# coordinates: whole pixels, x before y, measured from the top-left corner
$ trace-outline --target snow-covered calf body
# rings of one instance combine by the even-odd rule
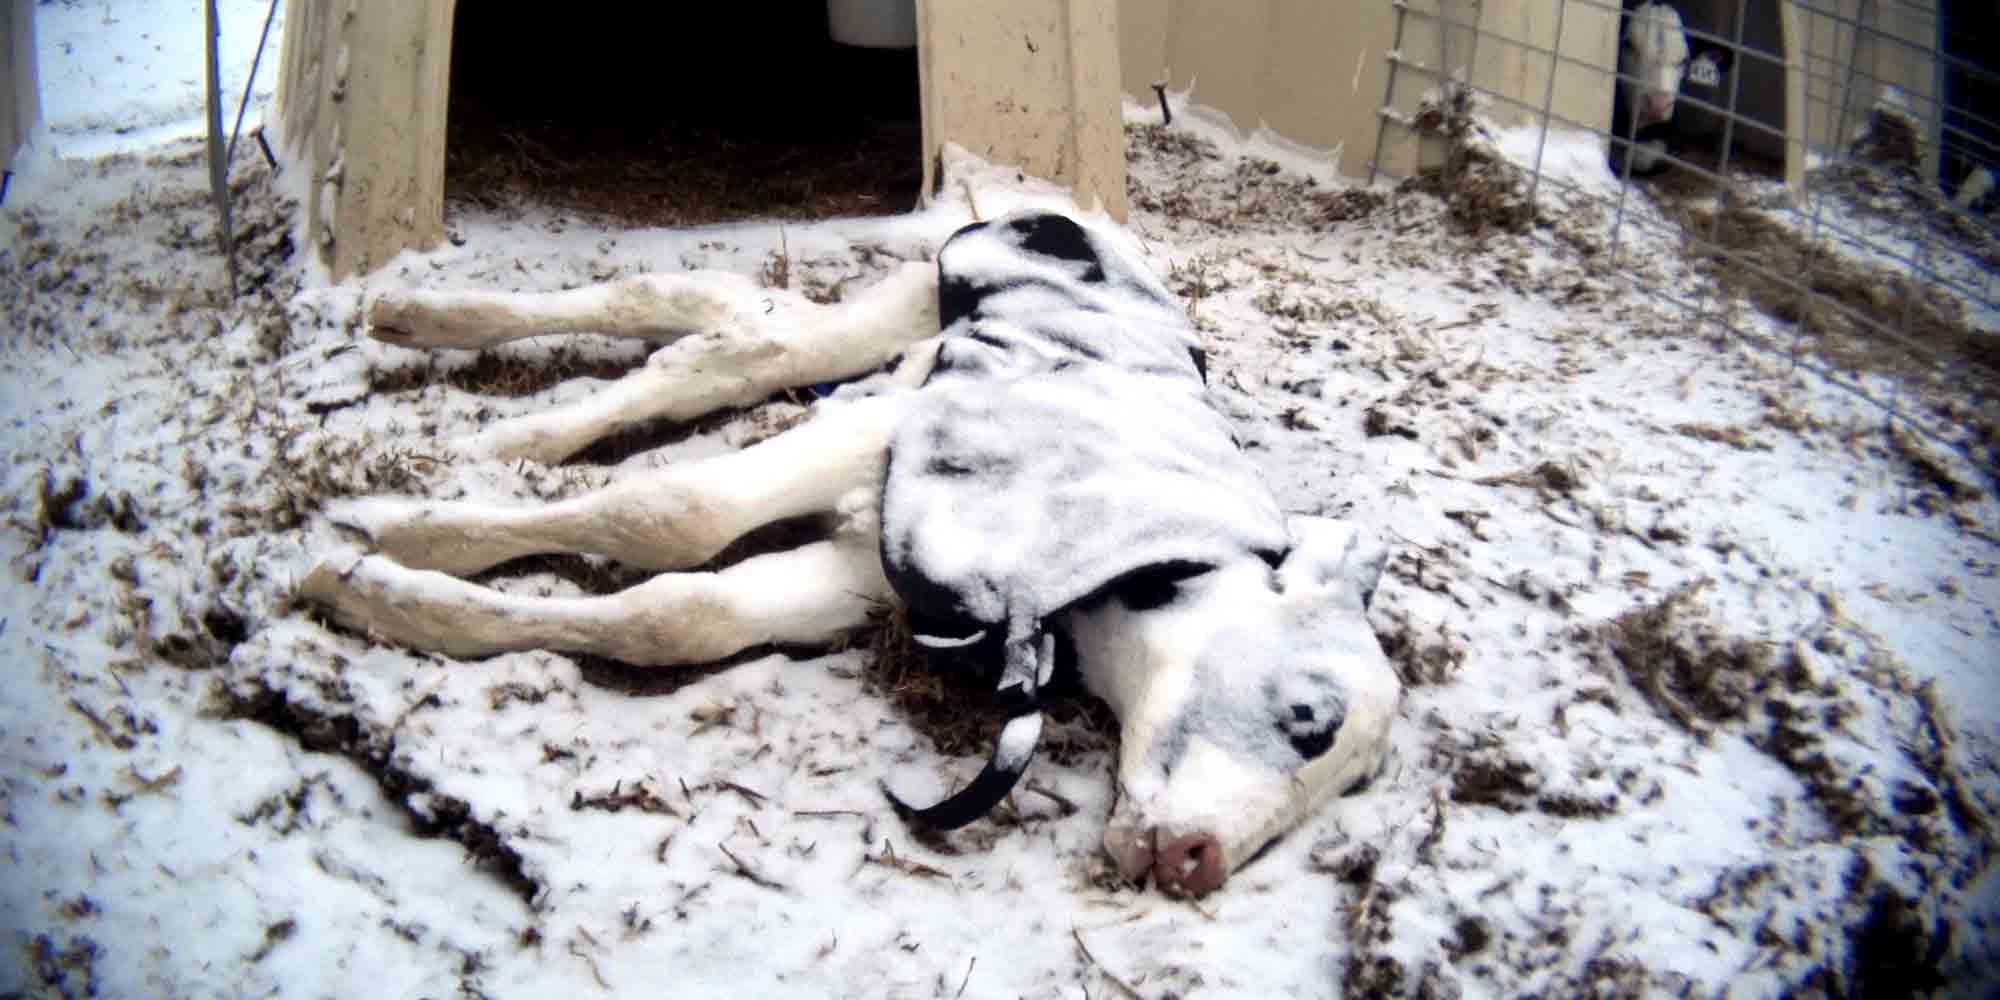
[[[474,451],[555,461],[624,424],[758,401],[781,387],[847,378],[895,364],[822,400],[806,424],[735,454],[682,465],[538,509],[374,498],[333,512],[379,551],[337,553],[310,573],[301,590],[350,624],[392,641],[467,657],[530,647],[595,652],[638,664],[706,663],[761,644],[827,644],[865,623],[872,605],[900,602],[920,642],[959,649],[952,660],[990,670],[999,706],[1011,715],[991,762],[967,788],[928,809],[896,808],[916,821],[949,828],[980,817],[1012,787],[1035,752],[1041,694],[1058,671],[1073,670],[1120,718],[1119,797],[1103,842],[1121,871],[1171,891],[1206,893],[1266,844],[1379,768],[1401,688],[1364,615],[1384,554],[1347,523],[1283,514],[1205,395],[1201,351],[1183,312],[1157,280],[1106,237],[1059,215],[1026,214],[964,228],[941,248],[936,268],[908,264],[847,304],[817,306],[715,274],[659,276],[530,300],[476,293],[386,295],[370,312],[377,336],[409,344],[467,346],[552,330],[607,330],[674,341],[600,398],[485,432]],[[590,551],[667,573],[616,595],[569,599],[516,597],[457,579],[523,554]],[[758,525],[818,511],[835,515],[829,539],[707,572],[688,572]]]
[[[1656,174],[1667,166],[1666,156],[1677,102],[1684,84],[1692,83],[1712,91],[1733,62],[1733,53],[1726,46],[1690,41],[1680,11],[1668,2],[1645,2],[1624,10],[1613,107],[1611,165],[1614,173],[1625,173],[1628,149],[1630,175]]]

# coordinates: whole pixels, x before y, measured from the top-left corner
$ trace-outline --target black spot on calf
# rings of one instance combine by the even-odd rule
[[[1028,253],[1088,265],[1080,279],[1086,283],[1100,283],[1104,281],[1104,273],[1097,253],[1082,227],[1073,220],[1060,215],[1042,214],[1015,219],[1009,225],[1020,237],[1019,246]]]

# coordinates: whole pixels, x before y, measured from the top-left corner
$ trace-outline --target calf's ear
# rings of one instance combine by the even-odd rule
[[[1294,545],[1277,570],[1287,593],[1314,588],[1334,588],[1342,598],[1365,610],[1369,606],[1385,565],[1389,550],[1380,538],[1351,521],[1295,514],[1287,523]]]

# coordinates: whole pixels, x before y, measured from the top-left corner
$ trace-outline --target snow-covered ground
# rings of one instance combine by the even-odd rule
[[[34,15],[44,124],[55,149],[68,157],[147,149],[164,141],[201,133],[205,126],[204,5],[183,0],[38,0]],[[232,129],[266,19],[274,13],[270,0],[218,0],[218,38],[224,130]],[[275,90],[285,5],[278,4],[251,101],[253,109],[267,105]]]
[[[554,994],[1104,996],[1776,994],[1800,986],[1847,993],[1936,985],[1984,996],[2000,976],[1993,858],[2000,728],[2000,512],[1988,481],[1803,369],[1688,328],[1688,318],[1601,271],[1607,218],[1560,185],[1541,191],[1550,225],[1535,235],[1461,234],[1431,195],[1331,188],[1132,117],[1133,232],[1208,338],[1213,393],[1289,509],[1351,516],[1385,531],[1396,551],[1372,616],[1409,682],[1389,771],[1364,792],[1337,801],[1198,905],[1119,885],[1098,847],[1112,761],[1102,751],[1037,762],[1014,811],[927,846],[909,839],[875,789],[968,777],[979,761],[944,757],[863,675],[866,652],[756,658],[682,683],[538,652],[457,663],[325,628],[286,595],[336,536],[317,512],[327,498],[380,491],[529,503],[738,444],[797,409],[779,401],[642,454],[556,468],[457,459],[448,441],[496,419],[575,397],[637,353],[594,337],[432,357],[361,338],[362,303],[387,286],[554,289],[639,271],[714,267],[758,276],[783,248],[794,286],[829,290],[927,252],[971,215],[1054,200],[1058,193],[975,169],[935,208],[891,219],[621,232],[539,214],[455,217],[453,244],[344,285],[309,286],[289,244],[290,207],[254,157],[238,156],[248,294],[224,301],[199,148],[187,140],[100,156],[126,126],[182,128],[200,77],[146,62],[61,65],[51,39],[86,16],[180,39],[186,13],[138,3],[40,5],[45,89],[79,78],[121,95],[148,88],[149,111],[72,92],[47,98],[54,137],[21,166],[0,237],[0,421],[7,460],[0,540],[0,845],[0,988],[77,996]],[[1666,287],[1696,283],[1658,209],[1635,188],[1621,266]],[[1616,191],[1596,152],[1558,143],[1546,163],[1587,191]],[[509,358],[550,372],[504,397],[476,393]],[[493,581],[529,592],[574,592],[569,578],[545,571]],[[1739,324],[1774,323],[1735,304]]]

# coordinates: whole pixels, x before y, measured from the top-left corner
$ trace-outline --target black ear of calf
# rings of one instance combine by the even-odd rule
[[[1033,712],[1011,718],[1003,732],[993,756],[971,783],[956,793],[928,807],[914,807],[903,801],[882,781],[878,785],[895,812],[905,823],[922,829],[944,831],[962,827],[986,815],[1006,798],[1032,761],[1037,744],[1031,740],[1024,750],[1010,746],[1009,734],[1018,727],[1031,727],[1038,734],[1040,726],[1040,713]]]

